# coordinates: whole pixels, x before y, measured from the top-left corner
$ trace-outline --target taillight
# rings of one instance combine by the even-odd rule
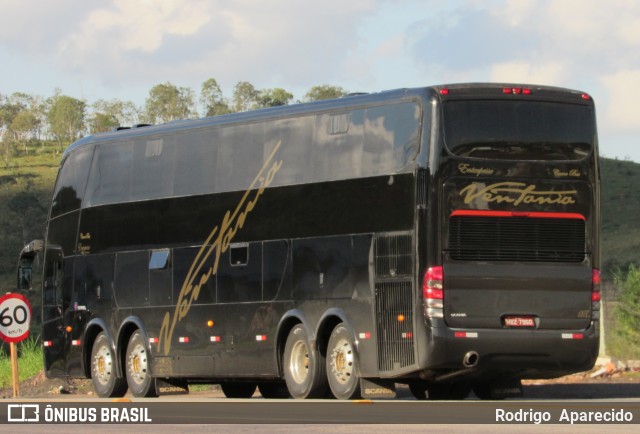
[[[534,92],[529,88],[511,87],[504,87],[502,90],[503,94],[508,94],[519,95],[521,94],[526,95],[530,95]]]
[[[601,289],[601,275],[600,270],[596,269],[592,269],[592,281],[591,304],[591,319],[595,321],[600,319],[600,311]]]
[[[424,316],[432,318],[443,318],[443,301],[444,297],[443,284],[443,270],[442,266],[435,266],[428,269],[425,274],[423,284],[424,312]]]

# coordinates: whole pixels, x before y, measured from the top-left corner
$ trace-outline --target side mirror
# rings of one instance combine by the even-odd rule
[[[43,248],[43,240],[35,240],[24,246],[21,252],[18,264],[17,275],[17,288],[20,290],[31,290],[32,286],[33,264],[38,254]]]

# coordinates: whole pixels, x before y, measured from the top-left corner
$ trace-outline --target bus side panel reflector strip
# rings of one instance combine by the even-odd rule
[[[478,338],[478,333],[476,332],[468,332],[457,331],[454,335],[455,338]]]
[[[152,344],[157,344],[159,340],[156,336],[155,338],[149,338],[149,343]]]
[[[358,337],[360,338],[358,339],[370,339],[371,337],[371,333],[369,332],[365,332],[367,333],[359,333]]]
[[[52,341],[44,341],[43,344],[44,347],[51,347],[52,345]]]
[[[267,340],[267,336],[265,335],[256,335],[256,341],[265,341]]]
[[[221,342],[221,337],[219,336],[211,336],[210,339],[211,342]]]
[[[562,339],[582,339],[584,338],[584,334],[580,333],[562,333]]]
[[[179,342],[182,343],[189,343],[189,337],[179,337]]]
[[[81,345],[81,341],[79,340],[72,340],[72,343],[71,341],[72,346],[79,346]]]

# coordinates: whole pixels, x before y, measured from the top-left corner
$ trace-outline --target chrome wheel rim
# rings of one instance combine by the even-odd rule
[[[304,383],[308,375],[309,365],[309,352],[306,343],[302,341],[298,341],[292,346],[289,368],[292,378],[296,383],[300,384]]]
[[[106,385],[109,383],[111,376],[113,363],[112,356],[110,349],[106,346],[101,346],[96,353],[93,358],[93,365],[92,363],[94,377],[98,380],[101,385]]]
[[[354,363],[354,356],[353,349],[348,339],[340,339],[331,352],[330,363],[332,373],[337,381],[341,384],[345,384],[349,382],[353,375]]]
[[[146,350],[142,344],[136,344],[128,357],[127,364],[129,375],[134,382],[139,385],[143,383],[147,377],[148,365]]]

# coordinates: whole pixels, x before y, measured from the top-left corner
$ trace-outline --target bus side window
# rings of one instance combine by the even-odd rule
[[[45,280],[45,289],[44,304],[51,306],[53,305],[62,306],[62,281],[63,277],[62,264],[60,261],[55,261],[47,264],[48,270]]]
[[[249,243],[236,243],[231,245],[230,246],[230,266],[247,266],[249,259]]]
[[[64,276],[63,270],[63,266],[61,261],[57,261],[53,263],[54,267],[54,276],[55,298],[55,305],[62,305],[63,297],[62,284]]]

